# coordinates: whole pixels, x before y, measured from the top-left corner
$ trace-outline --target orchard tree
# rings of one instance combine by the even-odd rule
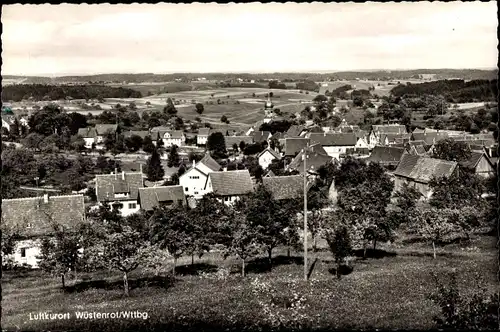
[[[149,180],[154,181],[158,181],[162,180],[165,173],[162,165],[161,162],[160,156],[157,150],[158,149],[154,149],[151,155],[147,160],[145,173],[146,173]]]
[[[227,158],[227,154],[224,135],[220,132],[216,132],[209,135],[207,141],[207,149],[215,159],[220,159]]]
[[[226,123],[228,122],[228,119],[226,115],[222,115],[221,120],[220,118],[221,122]]]
[[[163,207],[155,210],[150,220],[150,239],[153,244],[158,244],[161,249],[167,249],[170,254],[173,257],[174,261],[172,273],[175,277],[176,262],[189,248],[190,244],[188,224],[189,222],[187,214],[186,207],[180,206],[175,206],[173,207]]]
[[[198,103],[195,105],[196,111],[197,113],[201,115],[204,111],[204,105],[200,103]]]
[[[171,115],[176,115],[177,113],[177,111],[173,102],[171,98],[167,98],[167,103],[163,110],[164,113]]]
[[[351,240],[349,232],[349,227],[344,224],[339,224],[329,230],[326,234],[326,239],[330,249],[335,258],[335,261],[337,265],[336,272],[337,278],[341,279],[341,267],[345,262],[346,258],[352,254],[352,249]]]
[[[437,142],[434,147],[433,152],[433,158],[441,159],[446,160],[460,162],[468,160],[471,156],[471,150],[468,144],[461,142],[457,142],[451,139],[445,139]]]
[[[125,144],[127,148],[130,152],[135,152],[142,148],[143,146],[143,140],[141,136],[137,135],[130,135],[132,136],[126,138],[125,140]]]
[[[151,136],[147,135],[144,139],[142,144],[142,148],[144,152],[148,153],[152,153],[155,148],[155,146],[152,141]]]

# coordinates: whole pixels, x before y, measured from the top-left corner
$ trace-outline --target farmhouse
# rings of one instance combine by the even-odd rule
[[[254,142],[257,143],[267,142],[271,137],[272,136],[271,132],[267,131],[254,131],[252,135],[253,139]]]
[[[142,138],[143,140],[146,136],[150,136],[150,135],[149,131],[135,131],[132,130],[124,132],[124,138],[129,138],[133,136],[138,136]]]
[[[102,149],[104,147],[101,145],[97,146],[97,132],[95,128],[93,127],[89,127],[85,128],[79,128],[77,134],[83,138],[85,142],[85,148],[90,149],[94,146],[96,148]]]
[[[243,196],[248,194],[253,191],[254,185],[248,170],[233,170],[235,171],[215,172],[209,172],[204,190],[207,193],[212,193],[222,202],[227,205],[233,204]]]
[[[143,176],[143,172],[133,172],[127,173],[125,172],[117,173],[116,170],[114,174],[100,175],[96,175],[96,190],[97,200],[100,205],[106,205],[110,206],[114,209],[117,209],[122,216],[127,216],[138,211],[140,207],[138,203],[138,189],[144,187]]]
[[[174,145],[179,147],[183,145],[186,139],[185,135],[182,131],[164,130],[162,129],[166,127],[156,127],[151,129],[151,134],[152,140],[156,142],[160,139],[162,139],[165,147],[170,147]]]
[[[473,171],[477,175],[486,178],[493,176],[496,172],[495,167],[493,163],[487,155],[483,152],[476,152],[472,151],[470,157],[465,161],[459,162],[459,166],[466,169]]]
[[[210,134],[210,129],[208,128],[201,128],[198,130],[197,139],[197,145],[201,146],[206,144],[209,136]]]
[[[322,146],[329,156],[334,158],[339,159],[341,154],[345,154],[349,151],[347,150],[354,151],[358,148],[360,149],[367,148],[366,141],[362,138],[358,139],[355,133],[334,133],[330,134],[324,133],[311,133],[306,136],[311,139],[311,143],[318,143]]]
[[[117,124],[97,124],[95,125],[96,135],[96,144],[102,144],[104,141],[104,137],[109,133],[115,134],[119,132],[119,128]]]
[[[287,137],[290,138],[302,136],[306,133],[306,130],[304,126],[294,125],[292,125],[288,130],[286,133]]]
[[[373,125],[372,128],[371,133],[370,131],[368,142],[370,146],[370,148],[372,148],[376,145],[382,145],[383,143],[381,140],[382,138],[381,134],[386,134],[390,133],[395,134],[406,134],[407,132],[406,127],[403,125],[394,124],[390,124],[388,125]]]
[[[205,193],[205,187],[209,172],[215,172],[220,171],[221,167],[211,156],[207,153],[199,162],[195,164],[182,175],[181,175],[179,179],[179,183],[184,189],[184,194],[188,196],[192,196],[197,199],[200,199]]]
[[[378,163],[383,166],[395,169],[399,163],[403,155],[408,153],[404,148],[384,146],[375,146],[370,155],[366,160],[368,163],[373,162]]]
[[[268,147],[260,153],[257,157],[259,165],[265,170],[271,164],[273,160],[278,159],[276,160],[281,160],[281,155],[272,149]]]
[[[143,210],[147,211],[151,211],[155,208],[158,208],[166,206],[181,205],[186,205],[186,200],[184,192],[183,187],[179,185],[175,186],[162,186],[143,188],[139,188],[138,202]]]
[[[61,226],[69,229],[73,228],[85,220],[85,216],[84,195],[50,196],[46,194],[42,197],[33,197],[2,200],[2,222],[5,227],[13,229],[20,233],[20,240],[16,243],[13,254],[6,257],[21,265],[26,264],[33,268],[38,268],[38,260],[37,258],[40,254],[41,237],[50,236],[54,230],[54,226]]]
[[[448,138],[448,134],[444,132],[440,132],[436,131],[434,132],[414,133],[412,133],[412,140],[415,141],[424,141],[426,145],[432,146],[433,145],[439,141]]]
[[[382,133],[380,136],[380,141],[381,145],[389,146],[397,144],[405,144],[409,142],[411,137],[411,134],[402,134],[386,133]]]
[[[395,179],[395,189],[396,191],[401,189],[404,183],[406,183],[420,191],[426,198],[430,198],[432,192],[429,183],[434,176],[435,178],[455,176],[458,164],[455,162],[406,154],[403,155],[399,164],[393,174]]]

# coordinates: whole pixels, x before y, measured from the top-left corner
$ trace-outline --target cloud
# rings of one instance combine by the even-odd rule
[[[263,71],[344,70],[361,68],[422,68],[495,66],[497,57],[496,46],[496,7],[494,2],[408,3],[310,3],[262,4],[258,3],[221,5],[213,3],[139,5],[6,5],[2,11],[3,72],[8,74],[67,73],[194,71]]]

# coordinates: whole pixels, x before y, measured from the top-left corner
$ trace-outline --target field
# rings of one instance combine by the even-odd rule
[[[275,251],[273,269],[269,270],[265,258],[257,258],[247,265],[248,275],[242,279],[239,274],[239,262],[235,257],[222,261],[217,253],[208,254],[191,266],[189,256],[179,260],[175,281],[168,277],[151,278],[138,271],[130,276],[132,289],[130,297],[123,297],[120,274],[107,271],[92,273],[92,281],[70,281],[67,291],[62,291],[58,279],[42,275],[38,270],[18,275],[5,271],[2,280],[3,297],[2,314],[4,329],[108,331],[121,329],[134,330],[142,329],[160,331],[255,330],[259,327],[266,329],[269,318],[261,306],[259,295],[253,292],[252,282],[255,278],[271,284],[277,295],[285,299],[290,295],[290,281],[295,280],[298,292],[305,297],[305,315],[313,320],[312,327],[324,329],[359,329],[363,328],[404,329],[430,329],[434,327],[432,317],[440,311],[427,297],[436,288],[430,274],[435,271],[445,282],[449,271],[456,270],[461,289],[467,294],[477,285],[483,285],[491,291],[497,290],[496,272],[497,262],[494,237],[476,235],[469,244],[454,244],[439,248],[437,260],[432,258],[430,244],[397,242],[391,245],[383,245],[375,252],[368,251],[370,257],[365,260],[357,258],[353,264],[353,271],[338,279],[332,273],[333,264],[331,254],[325,251],[312,254],[311,281],[302,281],[302,262],[299,253],[293,253],[289,259],[284,248]],[[114,312],[124,310],[148,312],[148,319],[101,319],[91,320],[75,319],[74,311]],[[40,312],[71,313],[72,318],[68,320],[38,321],[29,319],[29,315]],[[225,275],[221,271],[232,272]]]

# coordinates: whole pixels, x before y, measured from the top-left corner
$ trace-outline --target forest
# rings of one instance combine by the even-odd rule
[[[417,84],[398,85],[391,90],[391,94],[396,97],[409,96],[436,95],[441,95],[445,97],[448,102],[453,103],[483,102],[486,101],[496,101],[498,88],[497,87],[497,79],[493,80],[474,80],[470,81],[458,80],[442,80]]]
[[[139,92],[131,89],[119,87],[119,88],[101,85],[65,85],[65,86],[41,84],[21,84],[17,85],[9,85],[2,87],[2,101],[9,101],[18,102],[23,100],[27,100],[31,98],[36,101],[45,100],[58,100],[65,99],[69,97],[75,99],[90,99],[113,98],[141,98],[142,94]]]

